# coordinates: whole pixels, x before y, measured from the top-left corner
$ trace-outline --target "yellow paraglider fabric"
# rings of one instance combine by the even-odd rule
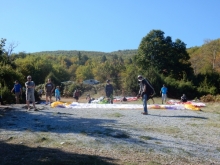
[[[185,108],[191,110],[200,111],[201,109],[200,108],[195,106],[191,104],[184,104]]]

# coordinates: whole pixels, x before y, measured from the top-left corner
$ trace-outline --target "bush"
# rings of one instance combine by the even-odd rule
[[[213,102],[217,99],[214,98],[216,97],[210,94],[203,96],[199,99],[203,102]]]
[[[15,98],[13,94],[12,94],[10,89],[7,89],[9,88],[5,86],[1,88],[1,94],[2,98],[1,96],[2,102],[2,104],[10,104],[15,103]]]

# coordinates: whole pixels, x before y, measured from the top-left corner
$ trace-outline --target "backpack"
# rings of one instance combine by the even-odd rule
[[[147,85],[147,92],[148,98],[151,97],[153,97],[155,95],[155,91],[152,85],[149,81],[150,80],[144,79]]]

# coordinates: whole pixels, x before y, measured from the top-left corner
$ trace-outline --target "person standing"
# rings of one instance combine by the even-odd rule
[[[35,97],[34,95],[35,85],[34,81],[31,81],[31,76],[29,76],[31,75],[27,76],[27,82],[25,83],[26,91],[26,102],[28,109],[29,112],[30,110],[30,101],[32,101],[34,110],[37,111],[36,107],[35,106]]]
[[[59,86],[57,86],[55,90],[55,95],[56,101],[59,100],[60,102],[60,93]]]
[[[110,85],[110,80],[107,80],[106,83],[105,90],[106,96],[111,104],[113,104],[113,87],[111,83]]]
[[[54,90],[55,86],[54,85],[51,81],[51,79],[48,79],[48,81],[45,85],[44,89],[46,96],[46,105],[51,103],[52,94]],[[49,98],[49,103],[48,100],[48,96]]]
[[[88,102],[89,103],[91,103],[92,99],[90,95],[91,94],[87,94],[86,99]]]
[[[19,104],[19,99],[21,95],[22,97],[22,88],[17,79],[15,82],[15,84],[11,91],[13,93],[14,91],[15,94],[16,104]]]
[[[167,95],[167,92],[168,90],[166,86],[164,85],[166,84],[163,84],[163,88],[162,86],[160,93],[162,94],[162,105],[165,101],[166,104]]]
[[[76,102],[78,102],[80,94],[80,90],[76,89],[73,94],[73,98],[75,98]]]
[[[154,89],[151,84],[148,80],[143,78],[142,75],[138,75],[138,79],[140,88],[138,94],[137,98],[142,97],[144,112],[141,113],[144,115],[148,115],[147,102],[148,99],[152,93],[156,93],[154,91]]]

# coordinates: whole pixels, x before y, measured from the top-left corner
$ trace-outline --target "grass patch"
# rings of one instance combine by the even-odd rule
[[[125,116],[119,113],[112,113],[114,114],[109,114],[106,116],[111,117],[116,117],[117,118]]]
[[[208,123],[207,124],[208,127],[220,128],[220,123],[218,122],[210,122]]]
[[[169,134],[173,134],[171,135],[179,133],[181,132],[179,128],[177,127],[147,127],[143,129],[146,131],[157,132]]]
[[[49,139],[45,137],[39,137],[36,141],[36,143],[41,143],[47,141],[49,141]]]
[[[145,140],[153,140],[153,138],[149,136],[141,136],[138,138]]]
[[[171,153],[172,151],[170,149],[164,148],[163,149],[162,148],[163,152],[167,153]]]
[[[10,137],[6,140],[9,141],[10,141],[14,139],[14,137]]]
[[[153,161],[151,161],[146,164],[147,165],[161,165],[163,164]]]
[[[191,124],[187,124],[193,127],[197,127],[202,124],[189,123]]]
[[[150,148],[149,151],[150,152],[154,152],[154,149]]]
[[[154,142],[157,144],[162,144],[162,142]]]
[[[206,103],[206,107],[203,107],[202,110],[203,112],[207,112],[216,114],[220,114],[220,103]]]
[[[132,163],[128,162],[123,165],[139,165],[136,163]]]
[[[81,132],[80,130],[80,134],[86,136],[87,136],[87,132],[84,130],[82,130]]]

